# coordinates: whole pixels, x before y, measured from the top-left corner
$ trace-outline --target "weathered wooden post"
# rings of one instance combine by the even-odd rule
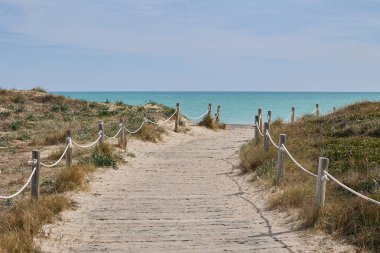
[[[294,124],[295,118],[295,107],[292,107],[291,110],[291,124]]]
[[[336,111],[336,107],[334,105],[333,109],[333,113],[337,112]]]
[[[119,125],[121,129],[119,135],[119,146],[124,149],[126,149],[126,144],[125,127],[125,119],[123,118],[120,119],[120,123]]]
[[[325,200],[326,184],[325,170],[327,172],[328,170],[329,160],[328,158],[320,157],[319,159],[317,181],[316,189],[315,202],[315,211],[318,213],[323,208]]]
[[[259,128],[258,124],[259,120],[259,116],[257,114],[255,117],[255,123],[254,132],[255,140],[255,144],[258,144],[259,142]]]
[[[175,127],[174,131],[177,132],[179,131],[179,127],[180,113],[180,104],[178,103],[176,103],[176,108],[175,123]]]
[[[316,104],[316,116],[319,117],[320,113],[320,111],[319,104]]]
[[[285,170],[285,151],[283,147],[283,144],[285,147],[286,143],[286,134],[280,134],[279,141],[278,159],[277,168],[277,182],[279,182],[283,179]]]
[[[267,116],[267,121],[270,125],[271,119],[271,111],[268,111]]]
[[[269,137],[267,133],[268,130],[269,132],[269,124],[270,123],[266,122],[264,124],[264,133],[263,131],[264,137],[264,151],[267,152],[269,151]]]
[[[209,118],[211,118],[211,114],[212,106],[210,102],[208,105],[208,114],[207,114]]]
[[[72,134],[71,130],[67,130],[66,133],[66,145],[68,146],[66,154],[66,166],[67,168],[71,168],[72,164],[73,147],[72,144]]]
[[[218,105],[217,108],[216,119],[215,120],[218,125],[220,118],[220,105]]]
[[[262,110],[260,107],[258,110],[259,122],[258,120],[259,127],[261,131],[262,133],[263,131],[263,126],[264,128],[263,123],[262,114]]]
[[[33,150],[32,153],[32,170],[36,169],[34,175],[32,176],[32,180],[31,185],[32,183],[31,192],[32,198],[38,199],[39,197],[39,179],[40,161],[40,151],[36,150]]]
[[[99,139],[99,143],[102,144],[104,143],[105,137],[104,129],[104,125],[103,121],[99,121],[98,123],[99,127],[99,131],[101,138]]]

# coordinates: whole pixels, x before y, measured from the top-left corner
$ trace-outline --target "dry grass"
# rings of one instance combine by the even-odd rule
[[[71,129],[75,140],[81,143],[89,143],[98,137],[98,120],[104,120],[107,133],[113,133],[117,131],[119,121],[121,117],[126,118],[128,123],[128,128],[135,129],[144,117],[159,119],[165,118],[173,109],[161,106],[157,106],[153,109],[129,106],[124,104],[100,103],[81,101],[45,93],[43,89],[37,88],[30,91],[6,90],[0,88],[0,146],[6,149],[0,148],[0,170],[2,171],[0,185],[7,190],[18,189],[25,181],[25,177],[20,180],[15,180],[15,173],[29,174],[30,167],[25,167],[32,149],[40,148],[44,152],[50,152],[48,159],[54,161],[61,156],[63,149],[58,147],[65,143],[66,137],[66,129]],[[68,201],[62,196],[55,193],[70,190],[86,188],[87,180],[87,174],[93,170],[94,166],[86,164],[90,162],[110,162],[115,167],[120,160],[120,155],[116,154],[110,144],[100,145],[91,155],[91,150],[81,151],[74,151],[74,161],[85,165],[76,165],[71,169],[57,169],[46,171],[40,174],[41,192],[48,194],[37,201],[16,198],[15,200],[0,203],[0,252],[39,252],[33,243],[33,237],[44,223],[54,221],[54,215],[69,206]],[[158,129],[158,134],[153,132],[157,129],[147,128],[143,134],[135,137],[153,141],[159,141],[162,130]],[[9,206],[13,201],[17,203],[13,206]],[[94,161],[94,156],[99,159]]]
[[[294,125],[286,124],[279,120],[271,123],[271,135],[277,143],[280,132],[287,134],[287,148],[300,163],[314,173],[317,172],[318,157],[324,156],[330,159],[329,171],[342,182],[355,190],[380,201],[380,138],[380,103],[361,102],[344,108],[332,114],[321,117],[306,116],[299,120]],[[314,179],[302,172],[287,157],[284,181],[279,185],[280,190],[270,201],[270,206],[285,209],[297,209],[303,221],[303,225],[322,229],[339,237],[344,238],[355,245],[378,252],[380,251],[380,208],[374,204],[363,201],[354,196],[330,181],[327,184],[327,190],[325,206],[319,216],[315,216],[313,208],[316,184]],[[241,165],[245,171],[253,171],[262,178],[264,182],[272,185],[275,184],[277,152],[272,150],[268,153],[264,153],[262,143],[255,145],[251,142],[243,146],[240,153]]]
[[[15,206],[3,212],[0,219],[0,252],[14,253],[25,252],[25,253],[32,252],[40,252],[33,241],[33,236],[40,232],[42,225],[48,223],[52,223],[55,219],[56,215],[62,211],[68,208],[72,205],[64,196],[54,194],[52,195],[44,196],[37,200],[32,200],[28,198],[25,198],[17,202]]]
[[[199,126],[203,126],[214,130],[223,129],[227,128],[226,127],[226,124],[218,122],[216,122],[216,120],[210,116],[208,115],[206,115],[198,124]]]
[[[78,165],[75,165],[68,169],[65,168],[61,170],[56,179],[55,188],[56,191],[61,193],[63,192],[70,191],[78,189],[85,189],[88,183],[87,176],[87,174],[91,173],[95,171],[95,166],[91,164],[82,164]]]
[[[141,139],[145,141],[148,141],[156,143],[157,142],[161,140],[162,140],[162,134],[166,133],[164,132],[166,131],[162,128],[149,124],[145,124],[138,133],[137,136]]]

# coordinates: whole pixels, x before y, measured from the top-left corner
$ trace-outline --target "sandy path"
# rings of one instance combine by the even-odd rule
[[[128,149],[136,154],[136,158],[128,158],[129,164],[118,170],[108,170],[104,173],[97,173],[89,191],[74,194],[74,198],[81,206],[75,210],[64,213],[62,222],[45,227],[47,238],[40,240],[43,250],[47,252],[332,252],[338,252],[339,247],[334,249],[327,245],[324,238],[311,238],[314,243],[310,244],[310,239],[292,231],[278,219],[277,214],[263,209],[264,202],[259,192],[241,176],[238,176],[239,170],[233,168],[238,162],[236,153],[240,147],[252,134],[249,128],[234,128],[226,131],[214,132],[194,127],[191,135],[171,133],[164,143],[154,144],[133,141]]]

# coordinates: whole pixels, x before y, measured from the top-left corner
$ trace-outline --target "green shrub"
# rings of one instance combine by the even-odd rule
[[[10,112],[8,111],[1,111],[0,114],[0,119],[4,120],[5,119],[9,117],[10,116]]]
[[[102,143],[104,144],[97,145],[91,155],[91,159],[93,163],[96,167],[116,167],[117,165],[117,157],[113,154],[111,145],[107,143]]]
[[[38,86],[31,89],[31,90],[36,92],[47,93],[47,91],[43,88]]]
[[[52,107],[52,111],[57,112],[62,112],[64,113],[69,111],[69,109],[68,105],[64,104],[54,104]]]
[[[19,130],[22,126],[22,124],[23,124],[21,120],[17,120],[11,123],[11,128],[14,132],[15,131]]]

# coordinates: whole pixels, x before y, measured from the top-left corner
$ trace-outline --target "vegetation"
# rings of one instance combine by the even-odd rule
[[[380,114],[380,102],[361,102],[344,108],[333,113],[319,118],[309,115],[305,116],[292,125],[277,120],[271,124],[271,135],[276,141],[280,133],[287,134],[286,146],[291,153],[303,166],[316,173],[317,169],[318,159],[321,155],[330,159],[329,172],[345,184],[357,191],[372,198],[380,200]],[[270,202],[272,207],[278,207],[283,209],[294,208],[298,209],[304,226],[319,228],[335,235],[346,239],[356,245],[376,251],[380,251],[380,207],[360,199],[340,187],[330,180],[327,184],[325,207],[319,217],[313,215],[313,206],[316,183],[315,179],[302,172],[288,159],[286,163],[285,179],[279,184],[279,190],[272,198]],[[260,180],[269,184],[275,184],[277,152],[273,147],[265,154],[261,145],[254,145],[252,141],[242,146],[240,154],[242,168],[247,171],[253,171]]]
[[[116,168],[117,164],[121,159],[121,158],[116,155],[113,151],[113,147],[108,143],[102,143],[104,144],[97,145],[91,155],[91,160],[93,164],[97,167],[112,167]]]
[[[94,165],[90,164],[78,164],[73,166],[69,169],[63,169],[58,175],[54,186],[56,191],[60,193],[73,190],[80,189],[85,189],[88,183],[86,179],[87,175],[88,174],[94,171],[95,171],[95,169]]]
[[[0,227],[0,252],[15,253],[24,252],[26,253],[31,252],[40,252],[40,250],[34,246],[33,236],[40,232],[43,224],[53,222],[57,214],[66,209],[70,208],[73,204],[68,199],[61,195],[51,194],[42,197],[36,201],[29,198],[25,198],[18,201],[9,208],[1,212]]]
[[[226,128],[226,124],[215,121],[217,120],[208,115],[206,115],[199,123],[199,124],[197,125],[202,126],[215,130],[220,129],[224,129]]]
[[[61,155],[66,141],[66,130],[71,129],[74,139],[80,143],[88,143],[94,141],[98,136],[98,120],[104,120],[106,133],[110,135],[116,133],[119,128],[120,118],[125,118],[129,129],[134,130],[140,126],[144,117],[157,121],[159,119],[172,112],[172,108],[157,106],[153,108],[146,106],[133,107],[120,102],[116,104],[110,103],[97,103],[71,99],[46,93],[43,89],[36,88],[29,91],[7,90],[0,88],[0,167],[2,178],[0,182],[0,188],[9,193],[14,192],[23,184],[30,174],[30,167],[27,163],[32,149],[37,149],[41,151],[41,157],[49,163],[55,162]],[[97,146],[92,150],[74,149],[74,166],[70,169],[62,167],[40,171],[41,191],[42,197],[36,201],[29,198],[30,192],[26,192],[19,197],[0,203],[0,252],[40,252],[33,242],[33,236],[41,230],[42,225],[53,221],[58,213],[72,205],[62,192],[86,188],[89,178],[89,174],[97,167],[110,167],[117,168],[118,164],[123,162],[121,154],[125,155],[125,150],[119,149],[109,142]],[[155,142],[160,140],[164,130],[151,125],[145,125],[134,138]],[[134,153],[130,153],[131,158]]]

